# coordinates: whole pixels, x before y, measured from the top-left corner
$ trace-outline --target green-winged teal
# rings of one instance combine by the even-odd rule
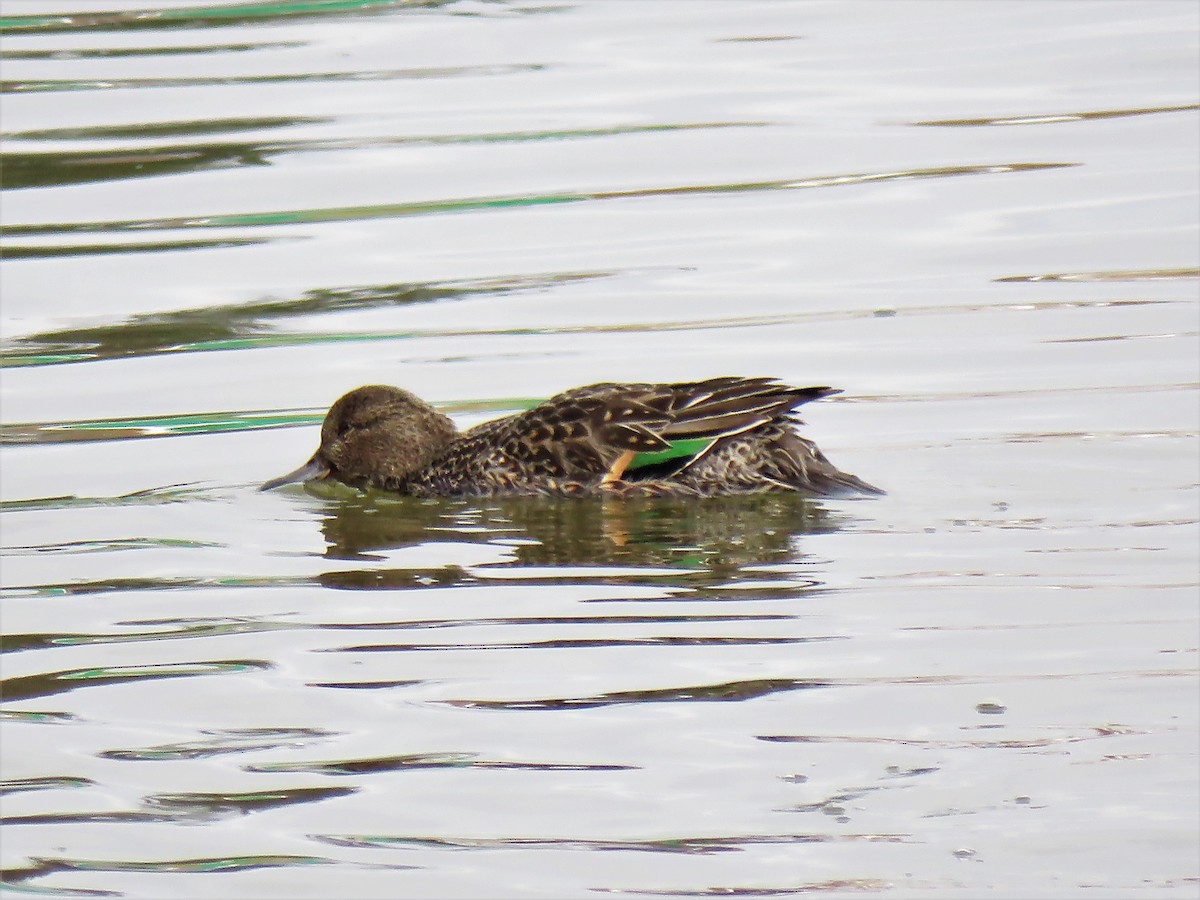
[[[302,468],[263,484],[260,490],[327,477],[358,487],[372,486],[414,496],[557,495],[628,494],[702,496],[778,491],[883,493],[879,489],[834,467],[813,443],[796,433],[798,405],[840,392],[830,387],[794,388],[768,378],[721,377],[704,381],[667,384],[603,383],[566,391],[525,412],[490,421],[460,433],[450,419],[407,391],[377,384],[358,388],[337,399],[322,422],[320,448]]]

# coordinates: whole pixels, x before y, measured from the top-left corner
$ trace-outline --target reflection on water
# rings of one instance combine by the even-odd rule
[[[2,882],[13,891],[68,897],[840,896],[864,891],[910,896],[1194,896],[1197,882],[1196,785],[1196,10],[1195,4],[945,4],[621,3],[590,0],[179,0],[160,3],[43,1],[3,6],[3,389]],[[800,497],[419,500],[322,485],[261,496],[245,480],[275,468],[287,436],[269,430],[320,422],[331,386],[401,381],[465,415],[511,413],[565,385],[629,379],[666,381],[754,371],[843,387],[856,407],[824,406],[839,450],[896,487],[886,500]]]
[[[458,197],[426,201],[185,216],[159,219],[110,220],[30,225],[0,225],[0,234],[10,238],[88,234],[118,235],[130,232],[163,231],[189,232],[199,229],[254,229],[284,226],[502,211],[543,206],[670,197],[701,197],[855,186],[899,181],[1034,173],[1078,166],[1076,161],[995,161],[988,164],[918,168],[896,171],[807,174],[765,181],[692,184],[633,189]],[[88,246],[50,246],[11,244],[7,254],[13,258],[30,258],[61,253],[86,254],[97,251]],[[172,250],[173,241],[158,245],[143,241],[119,247]],[[110,253],[119,246],[104,245]],[[284,240],[282,235],[265,240]]]
[[[314,73],[285,73],[261,76],[130,79],[28,81],[11,81],[5,86],[9,92],[21,94],[44,92],[66,92],[108,90],[153,89],[241,85],[293,84],[307,82],[432,79],[471,76],[478,77],[537,71],[542,67],[535,65],[507,66],[438,67],[369,71],[341,71]]]
[[[77,12],[53,14],[6,15],[0,22],[0,28],[24,35],[117,30],[122,31],[217,27],[260,24],[264,21],[279,23],[327,16],[362,15],[400,7],[434,9],[450,4],[452,0],[325,0],[243,0],[243,2],[200,4],[189,6]]]
[[[201,734],[212,735],[191,741],[140,748],[106,750],[100,754],[101,758],[128,761],[149,760],[202,759],[211,757],[252,751],[301,747],[337,736],[332,732],[323,729],[303,728],[248,728],[239,729],[205,730]]]
[[[217,306],[134,316],[125,321],[100,326],[54,330],[25,336],[1,348],[0,365],[35,365],[141,356],[199,350],[220,351],[241,349],[264,343],[264,333],[274,325],[298,317],[385,309],[529,291],[603,278],[613,273],[575,272],[471,280],[313,289],[294,299],[261,301],[233,306]],[[308,340],[330,340],[320,335],[307,335]],[[301,336],[290,336],[291,341],[301,340]]]
[[[458,700],[446,701],[448,705],[474,709],[509,710],[513,711],[582,709],[630,704],[724,701],[736,702],[754,699],[781,692],[831,687],[830,683],[815,680],[797,679],[762,679],[749,681],[634,691],[610,692],[597,696],[511,701],[489,700]]]
[[[796,494],[769,494],[737,497],[661,499],[627,498],[500,498],[483,502],[423,500],[371,492],[328,505],[321,525],[329,559],[370,559],[373,551],[412,546],[431,540],[478,541],[510,547],[513,567],[606,565],[680,568],[706,571],[717,579],[732,576],[746,566],[793,562],[800,558],[799,539],[801,535],[833,532],[848,516],[828,512],[819,501]]]
[[[5,700],[12,701],[43,697],[87,687],[96,687],[140,681],[240,672],[267,669],[271,664],[262,661],[241,660],[198,663],[110,667],[47,672],[32,676],[5,678],[0,683]],[[23,640],[18,640],[16,649],[25,649]],[[58,643],[52,639],[49,643]]]
[[[5,153],[4,158],[5,189],[12,189],[140,178],[232,167],[268,165],[285,153],[309,153],[412,146],[523,143],[661,133],[698,129],[751,128],[763,123],[734,122],[632,125],[606,128],[449,135],[417,135],[401,138],[358,138],[233,142],[228,140],[102,150],[59,151],[50,153]],[[323,120],[308,117],[288,119],[233,119],[135,127],[101,127],[90,129],[33,130],[12,134],[9,139],[81,141],[126,138],[141,139],[163,136],[179,137],[320,124]]]
[[[972,118],[922,121],[910,123],[917,126],[941,127],[1035,125],[1117,118],[1162,113],[1186,112],[1200,109],[1196,104],[1132,109],[1104,110],[1019,116],[1008,116],[1001,118]]]
[[[736,835],[718,838],[680,837],[641,841],[614,841],[561,840],[532,838],[488,839],[452,838],[434,839],[411,836],[369,835],[360,836],[344,835],[320,836],[323,841],[340,846],[385,848],[394,847],[461,849],[486,849],[512,847],[539,849],[609,851],[632,851],[692,855],[701,855],[744,851],[747,846],[839,842],[906,843],[906,836],[894,834],[852,834],[835,836],[817,833],[773,835]],[[702,893],[675,890],[667,891],[637,890],[637,894],[667,894],[674,896],[767,896],[794,893],[808,893],[805,889],[760,891],[719,889]],[[883,888],[886,884],[880,881],[828,883],[825,888],[864,886]],[[811,890],[821,890],[822,885],[810,885]]]
[[[105,813],[67,813],[9,817],[4,820],[7,825],[63,824],[92,822],[151,822],[197,824],[300,804],[317,802],[354,793],[356,788],[321,787],[219,794],[201,793],[147,795],[143,799],[144,809]]]

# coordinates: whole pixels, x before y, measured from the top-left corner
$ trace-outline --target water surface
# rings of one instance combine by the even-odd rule
[[[10,890],[59,896],[326,897],[858,896],[1194,897],[1200,885],[1198,598],[1198,11],[1189,3],[417,2],[36,2],[3,7],[3,470],[3,875]],[[312,453],[322,412],[360,383],[399,383],[470,425],[589,381],[699,379],[722,374],[769,375],[846,391],[805,411],[806,430],[838,465],[888,489],[886,498],[749,497],[701,501],[423,501],[343,490],[254,490]]]

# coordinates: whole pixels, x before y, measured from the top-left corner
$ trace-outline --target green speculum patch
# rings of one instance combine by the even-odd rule
[[[696,438],[683,440],[673,441],[668,449],[664,450],[637,454],[629,465],[627,471],[631,471],[677,460],[684,462],[700,455],[704,452],[716,441],[712,438]]]

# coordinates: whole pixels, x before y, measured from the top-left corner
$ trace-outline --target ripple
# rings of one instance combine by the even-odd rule
[[[1188,281],[1200,278],[1200,269],[1187,267],[1140,270],[1120,270],[1004,276],[992,280],[998,283],[1030,283],[1053,282],[1088,283],[1126,283],[1172,281],[1180,280]]]
[[[334,208],[279,210],[267,212],[39,225],[0,225],[0,234],[12,237],[161,230],[183,230],[238,227],[243,228],[271,227],[286,225],[369,220],[528,207],[595,201],[638,199],[653,197],[700,196],[860,185],[870,183],[967,176],[1024,173],[1077,166],[1076,162],[1010,162],[980,165],[945,166],[870,173],[853,173],[764,181],[672,186],[608,191],[506,195]],[[6,255],[23,249],[9,245]]]
[[[571,335],[610,335],[759,328],[822,322],[851,322],[882,316],[881,309],[816,310],[754,316],[711,316],[700,319],[667,319],[659,321],[501,328],[421,328],[387,332],[261,332],[269,319],[379,307],[398,302],[452,301],[475,293],[468,284],[427,285],[349,288],[314,291],[297,300],[136,317],[120,324],[37,334],[10,341],[0,353],[0,367],[36,366],[177,353],[247,350],[297,346],[475,336]],[[887,310],[887,317],[954,316],[1006,311],[1029,312],[1075,309],[1174,305],[1185,301],[1167,300],[1085,300],[910,306],[901,311]],[[534,287],[538,279],[550,279],[557,283],[611,277],[628,272],[597,272],[525,277],[489,287],[486,282],[477,282],[479,292],[521,290]],[[358,296],[348,301],[327,299],[342,294]],[[855,402],[861,398],[841,398],[832,402]]]
[[[260,75],[93,79],[11,80],[0,83],[0,94],[25,94],[49,92],[70,92],[156,88],[190,88],[357,81],[382,81],[491,76],[542,71],[548,67],[542,64],[497,64],[451,67],[428,67],[408,69],[325,72],[300,72]]]
[[[54,776],[45,776],[5,780],[0,782],[0,795],[29,791],[68,789],[87,787],[97,785],[94,780],[84,777]]]
[[[588,639],[560,638],[530,642],[449,643],[445,644],[366,644],[329,648],[322,652],[418,652],[425,651],[579,649],[653,646],[766,646],[810,643],[846,639],[840,636],[800,637],[779,636],[775,637],[692,636],[654,636],[642,638],[619,638],[607,637]]]
[[[123,180],[271,164],[276,157],[296,153],[319,153],[417,146],[535,143],[702,130],[763,127],[763,122],[724,122],[630,125],[590,128],[328,139],[299,139],[283,141],[227,141],[66,151],[59,149],[49,152],[18,152],[19,140],[95,140],[101,138],[144,138],[163,134],[224,132],[223,125],[234,131],[255,128],[277,128],[320,123],[320,118],[273,119],[269,118],[162,124],[122,128],[108,127],[35,130],[2,135],[8,149],[3,154],[5,190]]]
[[[0,502],[0,511],[10,513],[25,511],[56,510],[86,508],[106,508],[166,504],[208,499],[208,490],[192,487],[190,483],[184,483],[140,490],[122,495],[103,497],[83,497],[69,495]]]
[[[706,685],[613,692],[590,697],[543,699],[539,700],[455,700],[435,701],[446,705],[472,709],[515,710],[532,711],[595,708],[631,704],[690,701],[743,701],[781,692],[830,687],[835,686],[833,682],[809,679],[761,679]]]
[[[22,546],[18,545],[0,548],[0,556],[15,555],[65,554],[69,555],[93,553],[105,553],[129,550],[170,548],[175,549],[210,549],[225,546],[214,542],[179,539],[138,537],[134,538],[99,540],[75,541],[52,544],[26,545]]]
[[[273,669],[272,663],[256,660],[238,660],[183,663],[168,663],[138,666],[123,666],[65,670],[34,675],[11,677],[0,680],[0,695],[7,701],[13,701],[44,697],[84,687],[93,687],[140,681]]]
[[[598,840],[518,837],[498,838],[436,837],[376,835],[312,835],[315,839],[339,846],[377,849],[381,848],[471,850],[514,849],[542,849],[614,852],[628,851],[694,855],[706,855],[740,851],[754,845],[781,845],[827,843],[910,843],[909,835],[902,834],[870,833],[850,834],[794,833],[788,834],[747,835],[719,837],[683,837],[648,840]]]
[[[915,126],[966,127],[987,126],[1036,125],[1118,118],[1153,114],[1194,111],[1200,109],[1200,105],[1194,104],[1183,105],[1079,112],[1051,114],[1037,114],[1021,116],[951,119],[919,121],[908,123]]]
[[[316,209],[277,210],[220,215],[44,224],[21,226],[0,226],[0,235],[10,238],[34,238],[47,235],[98,234],[218,228],[270,228],[334,222],[365,222],[373,220],[525,208],[565,204],[665,197],[698,197],[766,191],[788,191],[819,187],[840,187],[922,179],[955,178],[966,175],[995,175],[1034,172],[1080,166],[1075,162],[1008,162],[968,166],[942,166],[885,172],[803,176],[799,178],[767,181],[744,181],[719,184],[632,188],[624,191],[585,191],[565,193],[511,194],[489,197],[476,197]],[[31,258],[63,253],[120,252],[120,245],[40,246],[9,245],[4,252],[9,259]],[[136,241],[131,246],[140,250],[170,250],[191,244],[168,241]]]
[[[8,16],[0,20],[0,26],[15,35],[101,31],[160,30],[187,28],[281,25],[302,20],[353,15],[365,16],[413,8],[412,0],[304,0],[300,3],[246,0],[246,2],[223,3],[218,5],[150,8],[129,10]],[[450,4],[450,0],[421,0],[421,6],[433,8]],[[485,16],[489,11],[461,9],[456,15]],[[546,10],[532,5],[518,10],[522,14],[534,14]]]
[[[266,750],[295,749],[338,736],[339,733],[315,728],[263,728],[201,730],[211,737],[194,741],[158,745],[142,748],[110,749],[97,754],[100,758],[127,761],[151,761],[204,759],[217,756]]]
[[[351,787],[299,787],[259,791],[219,793],[200,792],[150,795],[142,799],[143,809],[97,812],[67,812],[0,817],[0,825],[57,825],[95,823],[179,823],[194,824],[342,797],[355,793],[359,789]]]
[[[502,277],[348,286],[311,289],[294,298],[136,315],[115,323],[45,331],[8,341],[0,354],[0,366],[24,366],[119,358],[140,357],[197,350],[224,351],[255,348],[278,338],[263,332],[269,324],[278,320],[355,311],[378,310],[443,301],[515,294],[571,284],[586,283],[626,273],[612,270],[533,273]],[[319,342],[362,339],[355,335],[339,336],[313,335]],[[284,336],[283,344],[308,339],[298,336]]]
[[[795,617],[784,614],[711,615],[707,614],[683,615],[662,614],[645,616],[502,617],[358,622],[319,622],[307,623],[260,617],[169,619],[117,622],[116,626],[142,626],[141,630],[112,633],[52,632],[9,632],[0,636],[0,651],[7,653],[72,646],[218,637],[289,630],[362,631],[474,629],[496,626],[523,627],[538,629],[556,625],[577,627],[622,626],[633,624],[720,624],[742,622],[790,621]],[[365,645],[325,648],[319,652],[410,651],[464,649],[505,649],[563,646],[697,645],[725,644],[797,643],[843,639],[839,636],[791,638],[744,638],[665,636],[632,641],[627,639],[565,640],[526,644],[491,644],[477,645],[465,643]],[[414,685],[420,681],[401,680],[369,683],[332,683],[313,686],[342,687],[389,687]]]
[[[5,246],[5,257],[10,260],[26,259],[31,260],[63,258],[77,256],[95,256],[132,253],[239,248],[264,244],[268,240],[260,238],[227,238],[223,239],[195,240],[148,241],[119,244],[84,244],[65,246]]]
[[[803,894],[833,894],[852,892],[881,892],[894,888],[892,881],[870,878],[854,878],[850,879],[837,879],[776,887],[753,887],[721,886],[697,889],[669,888],[591,888],[596,892],[608,894],[625,894],[680,897],[769,897]]]
[[[487,760],[478,758],[478,754],[471,752],[442,752],[358,759],[251,765],[244,766],[245,771],[261,773],[298,773],[332,775],[353,775],[435,768],[474,769],[531,770],[545,772],[573,772],[638,770],[639,766],[609,764],[555,763]]]

